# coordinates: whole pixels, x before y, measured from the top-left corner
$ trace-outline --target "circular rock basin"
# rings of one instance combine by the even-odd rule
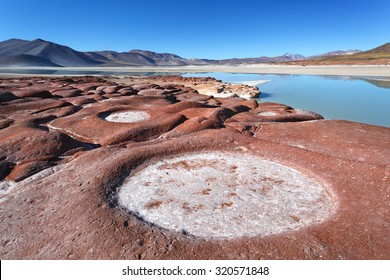
[[[321,223],[334,213],[336,206],[335,197],[329,187],[292,168],[254,156],[241,154],[220,152],[203,152],[195,154],[187,154],[157,162],[146,167],[128,178],[119,190],[118,199],[120,205],[146,221],[162,228],[205,238],[221,238],[225,239],[242,237],[263,236],[294,230],[313,224]]]
[[[112,113],[103,119],[107,120],[105,121],[124,123],[130,123],[139,122],[147,119],[151,117],[150,116],[149,114],[143,111],[127,111],[125,112],[118,112]]]

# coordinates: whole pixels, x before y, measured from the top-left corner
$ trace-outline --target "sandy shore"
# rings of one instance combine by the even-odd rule
[[[326,75],[337,75],[360,76],[375,76],[390,77],[390,66],[381,65],[379,66],[347,66],[343,65],[331,66],[306,66],[284,65],[275,65],[258,64],[254,65],[226,66],[195,66],[173,67],[160,67],[156,68],[136,67],[126,68],[126,70],[132,70],[140,72],[153,72],[151,71],[160,72],[218,72],[235,73],[272,74],[303,74]]]
[[[215,66],[211,65],[203,66],[188,66],[166,67],[63,67],[59,68],[51,67],[47,68],[43,67],[29,68],[30,67],[14,68],[0,68],[0,77],[11,76],[18,76],[18,74],[4,74],[8,71],[17,69],[22,70],[30,70],[34,69],[41,70],[67,71],[71,72],[90,71],[128,72],[165,72],[175,72],[182,73],[191,72],[195,73],[202,72],[216,72],[237,73],[270,74],[302,74],[325,75],[367,76],[374,77],[390,77],[390,65],[342,65],[320,66],[308,66],[286,65],[278,65],[256,64],[255,65],[223,66]]]

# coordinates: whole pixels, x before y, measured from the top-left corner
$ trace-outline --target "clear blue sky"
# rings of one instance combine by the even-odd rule
[[[275,56],[288,52],[312,55],[338,49],[346,49],[355,48],[365,50],[390,42],[390,0],[323,1],[305,0],[282,1],[278,0],[241,0],[235,1],[223,0],[195,0],[197,1],[173,0],[157,1],[149,0],[0,0],[0,41],[15,38],[31,40],[38,38],[69,46],[79,51],[107,50],[126,51],[133,49],[141,49],[174,53],[187,58],[210,58],[257,57],[262,55]]]

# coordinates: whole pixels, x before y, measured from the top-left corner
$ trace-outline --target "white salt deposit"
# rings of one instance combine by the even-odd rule
[[[278,115],[278,113],[270,111],[265,111],[258,113],[258,115],[263,116],[274,116]]]
[[[132,123],[142,121],[147,119],[151,117],[150,116],[149,114],[143,111],[129,111],[125,112],[118,112],[112,113],[106,117],[105,118],[106,121],[114,122],[127,123]]]
[[[251,80],[249,81],[241,81],[237,83],[239,83],[250,86],[255,86],[265,83],[270,82],[270,80]]]
[[[292,168],[254,156],[235,153],[213,152],[203,152],[198,154],[188,154],[169,159],[164,159],[148,166],[128,178],[120,189],[118,196],[119,204],[144,220],[162,228],[205,238],[222,238],[226,239],[248,236],[265,236],[291,230],[296,230],[309,225],[323,222],[334,213],[336,206],[335,197],[328,186],[315,180]]]

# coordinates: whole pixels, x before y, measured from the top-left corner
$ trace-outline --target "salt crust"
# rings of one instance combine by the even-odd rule
[[[278,113],[270,111],[265,111],[258,113],[258,115],[263,116],[273,116],[278,115]]]
[[[106,121],[124,123],[133,123],[142,121],[150,118],[149,114],[143,111],[129,111],[125,112],[118,112],[112,113],[106,117],[105,118]]]
[[[144,220],[159,227],[192,235],[197,237],[227,239],[242,237],[265,236],[284,232],[323,222],[333,214],[336,208],[336,199],[330,188],[322,182],[315,180],[296,170],[289,167],[254,156],[236,153],[214,152],[204,152],[196,154],[187,154],[169,159],[164,159],[148,166],[129,177],[121,187],[118,194],[118,201],[121,206]]]

